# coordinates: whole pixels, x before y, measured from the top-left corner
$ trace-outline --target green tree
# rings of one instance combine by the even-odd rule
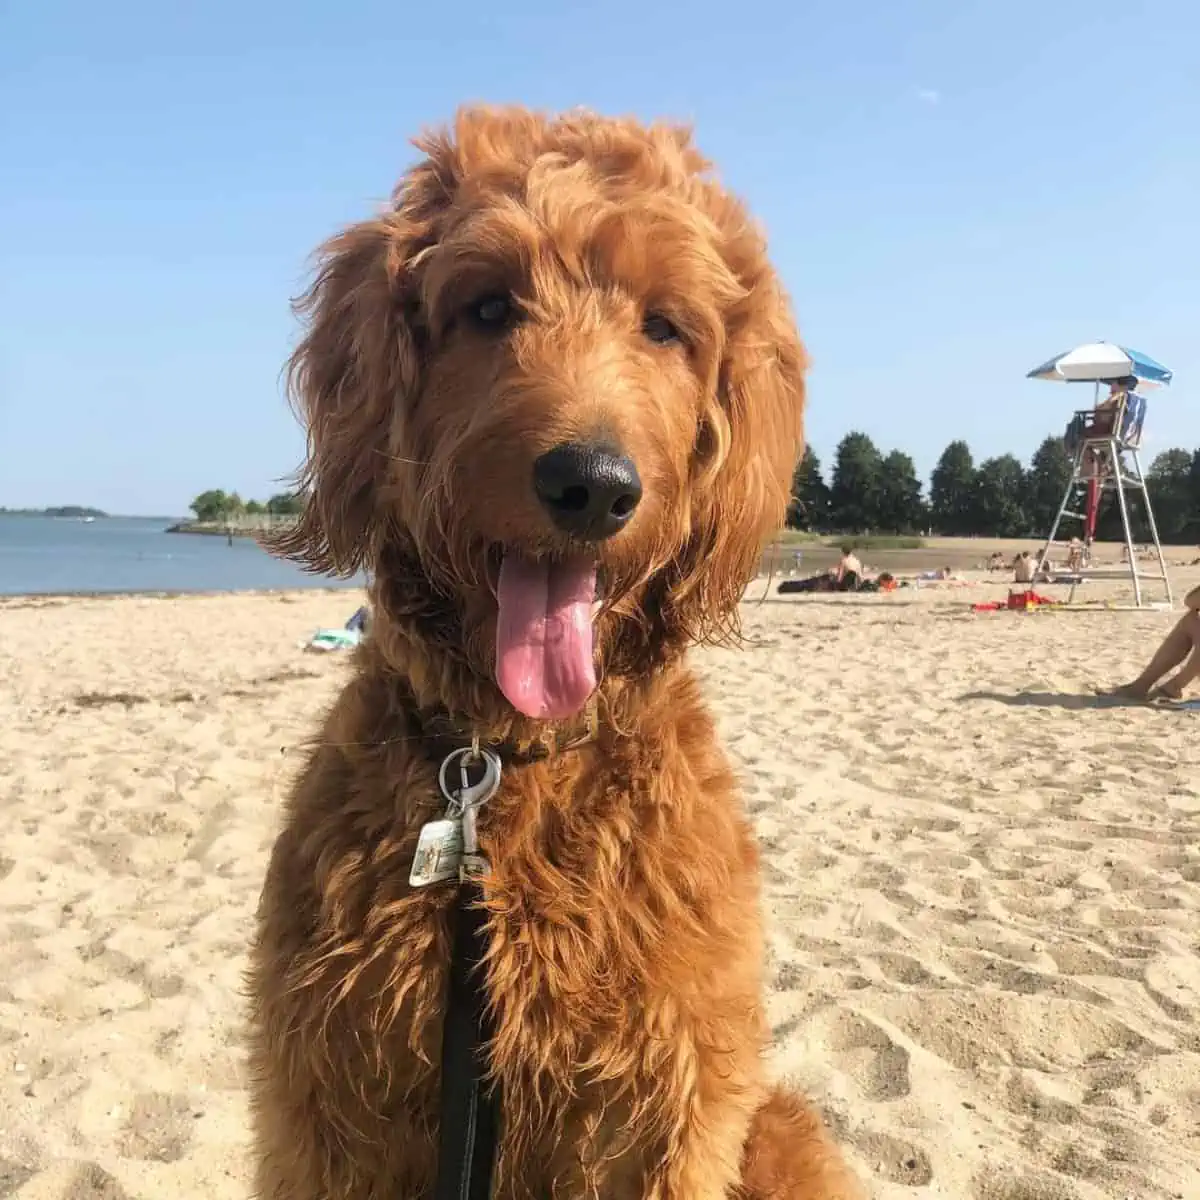
[[[257,500],[251,499],[245,503],[244,510],[247,515],[261,515],[266,511],[265,506]]]
[[[790,502],[787,517],[788,528],[815,531],[826,528],[829,514],[829,490],[823,478],[818,457],[811,446],[807,446],[793,473]]]
[[[831,525],[840,531],[857,533],[866,532],[879,527],[879,513],[881,470],[881,458],[878,450],[870,438],[861,432],[851,432],[844,437],[837,448],[830,492]]]
[[[926,520],[926,510],[922,494],[922,487],[911,456],[894,449],[881,461],[879,475],[878,527],[881,532],[896,533],[915,533],[923,530]]]
[[[226,519],[230,511],[230,496],[221,489],[213,489],[200,494],[193,500],[189,506],[198,522],[214,522]]]
[[[1200,449],[1193,452],[1189,472],[1189,485],[1188,490],[1190,507],[1194,518],[1200,523]],[[1196,536],[1195,530],[1192,536]]]
[[[273,515],[298,515],[303,506],[303,499],[295,492],[285,492],[271,496],[266,505],[267,512]]]
[[[248,512],[262,511],[261,505],[254,508],[255,502],[245,503],[237,492],[227,493],[220,489],[213,489],[200,494],[191,502],[190,507],[197,521],[209,523],[224,522]]]
[[[973,531],[983,536],[1012,537],[1030,533],[1026,503],[1028,488],[1026,474],[1022,465],[1011,453],[986,460],[977,469],[974,504],[975,520]]]
[[[1099,506],[1095,538],[1100,541],[1123,542],[1125,536],[1119,503],[1115,490],[1107,488],[1099,492]],[[1135,542],[1149,541],[1149,528],[1144,499],[1140,493],[1128,488],[1125,493],[1125,499],[1131,534]],[[1081,484],[1072,499],[1070,507],[1075,512],[1086,512],[1087,500],[1087,484]],[[1079,533],[1082,537],[1082,528],[1068,521],[1063,523],[1067,533],[1059,537]]]
[[[1194,540],[1197,530],[1197,516],[1192,496],[1192,473],[1193,455],[1182,449],[1172,448],[1161,453],[1154,460],[1147,473],[1148,490],[1161,540],[1166,543],[1186,543]]]
[[[1049,436],[1042,443],[1032,457],[1026,477],[1026,511],[1031,533],[1048,535],[1063,499],[1072,470],[1072,461],[1060,436]]]
[[[946,447],[931,475],[930,488],[930,517],[934,530],[940,534],[954,536],[968,536],[975,533],[976,472],[971,452],[965,441],[955,440]]]

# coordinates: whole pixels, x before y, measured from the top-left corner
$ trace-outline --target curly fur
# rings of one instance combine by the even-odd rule
[[[422,1200],[431,1194],[436,1158],[441,1008],[446,975],[448,886],[413,891],[406,881],[420,825],[439,812],[435,760],[421,741],[423,712],[440,711],[487,739],[539,738],[557,732],[514,712],[494,683],[496,550],[553,556],[569,550],[544,518],[529,483],[534,456],[603,428],[637,461],[646,494],[630,526],[596,550],[607,588],[597,625],[600,731],[593,743],[547,760],[506,767],[500,792],[481,815],[489,944],[485,984],[496,1022],[489,1063],[504,1100],[495,1196],[528,1200],[835,1200],[859,1194],[818,1120],[799,1098],[766,1087],[758,856],[729,763],[683,653],[688,645],[736,636],[737,605],[765,538],[782,518],[802,434],[804,354],[761,236],[739,203],[718,187],[684,130],[576,113],[550,119],[520,109],[461,111],[453,133],[429,136],[387,210],[330,240],[304,307],[311,321],[290,373],[309,433],[304,515],[276,548],[318,571],[371,571],[375,625],[292,793],[264,888],[250,972],[257,1194],[265,1200]],[[470,301],[494,292],[513,296],[521,319],[496,336],[462,319]],[[678,344],[656,345],[641,330],[648,311],[665,313],[682,335]]]

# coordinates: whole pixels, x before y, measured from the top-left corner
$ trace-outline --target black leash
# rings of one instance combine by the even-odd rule
[[[489,868],[479,849],[476,833],[477,812],[499,790],[504,746],[481,746],[477,737],[464,749],[460,734],[440,765],[438,783],[448,806],[442,818],[425,824],[420,833],[408,882],[415,888],[457,879],[459,890],[449,911],[451,950],[442,1040],[438,1167],[434,1200],[490,1200],[501,1115],[500,1086],[488,1080],[486,1052],[494,1030],[485,992],[486,917],[480,880]],[[539,744],[508,747],[510,761],[532,762],[595,740],[598,719],[595,704],[589,706],[586,731],[566,734],[552,747]],[[469,769],[483,765],[483,777],[476,783],[470,782]],[[432,720],[426,733],[436,736]]]
[[[451,947],[442,1038],[438,1168],[434,1200],[490,1200],[500,1117],[500,1090],[488,1080],[486,1051],[493,1029],[485,990],[486,926],[487,918],[481,881],[489,866],[479,851],[476,827],[478,811],[500,788],[501,762],[497,754],[476,744],[451,751],[444,759],[439,772],[439,786],[448,803],[444,816],[421,828],[410,876],[410,886],[419,887],[456,880],[459,888],[449,911]],[[483,766],[482,778],[472,783],[468,769]]]
[[[498,1132],[500,1100],[498,1086],[488,1086],[485,1054],[491,1028],[483,983],[486,914],[482,906],[482,888],[470,878],[464,878],[451,911],[452,947],[441,1059],[440,1136],[436,1200],[489,1200]]]

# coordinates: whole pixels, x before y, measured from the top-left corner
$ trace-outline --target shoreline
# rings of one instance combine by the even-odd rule
[[[0,609],[33,606],[36,602],[55,601],[130,599],[148,599],[167,600],[185,598],[244,597],[301,597],[365,589],[365,582],[346,580],[303,586],[292,586],[276,588],[149,589],[145,590],[131,590],[125,589],[35,592],[27,593],[0,593]]]
[[[141,569],[105,587],[107,572],[94,565],[82,573],[85,586],[65,586],[34,574],[27,581],[34,586],[25,590],[15,578],[12,591],[0,586],[0,610],[19,604],[125,596],[161,598],[196,596],[280,595],[346,591],[366,586],[362,576],[346,580],[301,570],[288,579],[271,579],[272,572],[242,571],[235,566],[240,554],[218,549],[210,569],[198,562],[181,577],[167,567]],[[1003,588],[1014,583],[1011,570],[987,572],[987,557],[999,550],[1008,561],[1020,549],[1036,552],[1042,544],[1031,539],[930,538],[919,548],[865,547],[858,552],[870,572],[886,571],[902,580],[944,567],[984,588]],[[812,576],[836,566],[839,556],[838,541],[815,540],[785,532],[763,549],[758,572],[749,585],[749,595],[759,598],[766,580],[770,594],[783,579]],[[214,537],[238,538],[237,546],[261,545],[250,528],[198,527],[193,523],[177,522],[171,529],[209,539],[194,549],[206,560]],[[1120,590],[1132,591],[1128,565],[1120,560],[1120,543],[1097,543],[1094,547],[1094,562]],[[1182,571],[1200,564],[1194,545],[1163,546],[1173,585]],[[1154,558],[1139,558],[1138,568],[1144,582],[1157,587],[1158,569]],[[226,553],[232,554],[229,569],[224,565]]]
[[[198,536],[255,538],[295,523],[295,517],[266,518],[241,518],[232,522],[179,521],[167,527],[164,532],[170,534],[182,534]]]
[[[274,596],[319,594],[365,589],[367,581],[311,576],[313,583],[295,582],[276,587],[213,587],[89,588],[20,592],[0,592],[0,609],[25,601],[100,599],[123,597],[168,599],[196,596]],[[1001,588],[1017,585],[1010,570],[990,572],[980,566],[979,552],[935,546],[919,550],[884,550],[862,554],[871,571],[887,571],[900,580],[916,581],[922,573],[947,566],[971,584]],[[777,583],[788,578],[801,578],[827,571],[836,565],[840,554],[834,547],[807,547],[798,563],[791,547],[765,551],[759,571],[748,585],[748,592],[769,580],[773,596]],[[1133,589],[1126,563],[1099,558],[1094,567],[1111,573],[1092,582],[1114,584],[1120,589]],[[1157,563],[1141,562],[1138,571],[1144,585],[1158,583]],[[1174,585],[1176,575],[1197,563],[1169,558],[1167,564]],[[1064,586],[1051,583],[1039,586]]]

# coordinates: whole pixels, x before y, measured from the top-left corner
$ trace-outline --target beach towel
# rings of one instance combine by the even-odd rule
[[[1041,595],[1031,589],[1023,591],[1010,591],[1006,601],[978,603],[971,606],[971,611],[977,613],[1009,611],[1024,612],[1036,611],[1043,608],[1054,608],[1060,606],[1060,602],[1052,598]]]
[[[358,630],[343,629],[335,629],[318,630],[306,645],[304,649],[320,652],[327,652],[351,649],[357,646],[362,639],[362,633]]]
[[[304,644],[304,649],[321,652],[347,650],[356,647],[369,632],[371,618],[368,606],[361,606],[352,615],[342,629],[319,629],[309,642]]]

